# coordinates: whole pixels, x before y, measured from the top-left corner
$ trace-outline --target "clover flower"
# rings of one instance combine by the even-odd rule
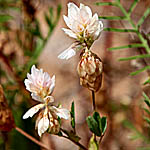
[[[68,16],[64,16],[64,20],[69,29],[63,28],[62,28],[65,33],[76,40],[76,42],[70,47],[59,55],[58,58],[63,59],[68,59],[75,55],[77,50],[81,50],[82,48],[86,46],[90,47],[95,40],[99,38],[100,33],[103,29],[103,25],[102,21],[99,20],[98,15],[96,12],[92,17],[92,12],[90,8],[89,7],[84,5],[85,4],[80,4],[80,5],[79,9],[74,3],[68,3]]]
[[[49,132],[55,133],[55,134],[59,132],[60,125],[57,119],[58,117],[66,119],[69,119],[69,112],[67,109],[59,108],[56,107],[51,104],[54,102],[54,98],[50,95],[52,92],[54,88],[55,84],[55,76],[54,76],[51,78],[48,73],[44,72],[43,71],[42,69],[38,70],[34,64],[31,69],[31,74],[28,73],[27,75],[28,79],[25,79],[25,83],[26,89],[30,91],[33,99],[38,101],[42,103],[36,105],[31,108],[24,114],[23,119],[27,119],[28,117],[32,117],[32,116],[40,111],[36,121],[36,127],[38,130],[38,132],[39,136],[40,136],[49,129]]]

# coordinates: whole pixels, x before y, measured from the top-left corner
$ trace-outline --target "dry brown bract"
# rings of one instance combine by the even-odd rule
[[[87,49],[82,53],[81,54],[81,59],[77,67],[78,74],[80,78],[80,85],[81,85],[88,88],[89,89],[93,91],[97,92],[101,86],[102,78],[102,73],[103,67],[101,59],[95,54]]]

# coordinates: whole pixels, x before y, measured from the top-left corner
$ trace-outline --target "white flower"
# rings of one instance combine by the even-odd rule
[[[43,72],[43,69],[38,70],[35,66],[34,64],[31,69],[31,74],[28,73],[27,76],[28,79],[25,79],[24,84],[25,82],[26,89],[31,92],[31,95],[33,99],[41,102],[42,101],[48,96],[51,94],[54,88],[55,84],[55,77],[54,75],[51,79],[48,73],[47,72]]]
[[[80,5],[79,9],[74,3],[68,3],[68,16],[64,16],[64,20],[69,29],[62,28],[62,29],[66,34],[75,39],[82,45],[85,44],[89,46],[90,47],[95,40],[99,37],[100,33],[103,29],[103,25],[102,21],[99,20],[98,15],[96,12],[92,17],[92,12],[90,8],[89,7],[84,5],[85,4],[80,4]],[[66,50],[57,57],[61,59],[66,59],[70,58],[75,55],[76,48],[74,48],[74,52],[71,47],[69,51],[69,49]]]
[[[60,118],[69,119],[70,113],[67,109],[59,108],[55,107],[50,103],[54,102],[54,98],[51,96],[50,95],[52,92],[54,88],[55,84],[55,77],[54,75],[51,79],[49,75],[47,75],[49,74],[45,72],[44,73],[42,69],[38,70],[35,66],[32,66],[31,70],[31,74],[27,74],[28,79],[25,79],[25,81],[26,89],[30,91],[32,94],[31,93],[32,98],[36,100],[41,102],[41,104],[36,104],[38,105],[34,106],[31,108],[24,114],[23,119],[26,119],[32,116],[40,111],[39,115],[37,119],[36,124],[38,131],[39,136],[40,136],[49,129],[53,131],[53,133],[57,131],[58,133],[59,129],[58,127],[59,127],[57,118],[60,117]]]
[[[37,124],[38,132],[39,136],[40,136],[45,132],[49,129],[47,128],[51,128],[53,125],[52,120],[53,122],[54,118],[61,117],[59,118],[69,119],[70,114],[68,110],[63,108],[58,108],[54,106],[51,106],[49,101],[48,101],[45,103],[36,105],[31,108],[24,114],[23,119],[26,119],[33,116],[35,114],[40,110],[45,110],[41,113],[40,114],[40,119],[37,120]],[[56,120],[58,119],[54,119]]]

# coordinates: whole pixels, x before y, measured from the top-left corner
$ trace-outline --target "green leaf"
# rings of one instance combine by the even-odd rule
[[[148,107],[150,107],[150,100],[148,96],[143,92],[143,97],[146,99],[144,100]]]
[[[57,15],[54,25],[55,23],[55,26],[58,21],[60,17],[62,6],[60,5],[58,5],[57,10]]]
[[[99,130],[101,135],[102,131],[102,127],[101,118],[98,112],[94,112],[93,117],[96,121],[98,124]]]
[[[149,78],[142,84],[147,85],[145,84],[150,84],[150,78]]]
[[[71,113],[70,111],[71,117],[71,125],[74,130],[75,128],[75,113],[74,102],[72,102],[71,109]]]
[[[50,18],[46,13],[45,15],[45,19],[50,28],[50,30],[53,30],[54,26]]]
[[[90,140],[89,142],[89,146],[88,150],[98,150],[99,149],[99,145],[98,144],[94,139],[94,135],[93,135]]]
[[[149,118],[144,116],[145,117],[143,117],[145,121],[149,124],[150,124],[150,119]]]
[[[146,18],[150,13],[150,8],[148,8],[144,13],[144,14],[138,22],[137,25],[137,27],[140,27],[142,25]]]
[[[138,55],[124,58],[120,58],[119,61],[124,61],[138,59],[145,58],[149,58],[150,56],[150,54],[144,54],[142,55]],[[150,66],[149,65],[149,67],[150,67]]]
[[[130,16],[136,6],[139,0],[134,0],[134,1],[131,6],[128,12],[128,13]]]
[[[50,18],[52,21],[53,17],[53,8],[52,7],[50,8],[49,9]]]
[[[101,135],[97,121],[92,117],[90,116],[89,115],[86,119],[88,126],[91,132],[98,136],[102,136]]]
[[[6,22],[12,19],[13,19],[13,17],[9,15],[0,15],[0,23]]]
[[[119,6],[115,3],[111,2],[97,2],[96,5],[99,6]]]
[[[99,19],[114,20],[126,20],[126,17],[122,16],[99,16]]]
[[[131,29],[124,29],[110,28],[104,28],[104,31],[119,32],[137,32],[137,30]]]
[[[136,47],[140,48],[138,47],[144,47],[144,45],[142,44],[132,44],[128,45],[116,47],[109,48],[110,51],[123,49],[130,48],[138,48]]]
[[[150,115],[150,111],[148,109],[144,108],[143,108],[145,112],[149,115]]]
[[[148,69],[150,69],[150,66],[147,66],[134,72],[130,73],[130,75],[134,75],[133,76],[138,74]]]
[[[102,133],[104,134],[106,130],[107,126],[107,118],[106,117],[102,117],[101,119],[102,129]]]

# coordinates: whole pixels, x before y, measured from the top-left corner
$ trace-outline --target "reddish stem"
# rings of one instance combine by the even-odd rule
[[[19,127],[15,127],[16,130],[23,135],[35,143],[41,147],[45,148],[45,149],[49,150],[49,148],[41,142],[36,139],[24,131],[20,128]]]

